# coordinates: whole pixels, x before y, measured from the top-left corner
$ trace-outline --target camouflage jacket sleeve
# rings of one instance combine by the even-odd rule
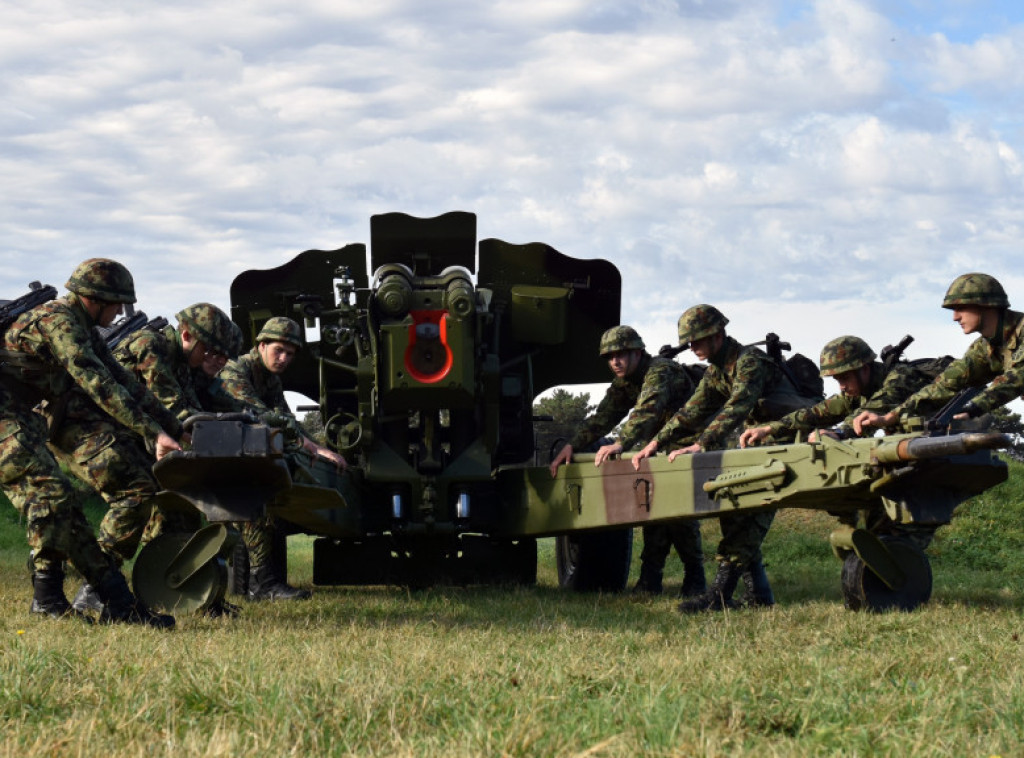
[[[594,413],[585,420],[575,434],[569,444],[577,451],[585,450],[596,441],[609,433],[623,419],[635,402],[636,391],[627,380],[615,379],[609,387]]]
[[[712,365],[708,367],[692,396],[661,429],[655,437],[661,450],[670,443],[678,443],[679,439],[701,432],[706,420],[721,409],[730,396],[728,390],[729,384],[728,379],[718,367]]]
[[[881,387],[862,403],[852,407],[849,416],[843,421],[843,430],[853,437],[852,423],[855,416],[864,411],[868,411],[884,415],[922,388],[923,375],[907,365],[897,364],[889,372],[881,383]]]
[[[987,340],[980,339],[973,342],[964,357],[953,362],[934,381],[918,391],[893,409],[897,416],[907,414],[915,414],[921,406],[939,406],[949,401],[962,390],[971,387],[983,387],[996,376],[987,357]]]
[[[177,331],[169,326],[160,332],[143,329],[130,336],[118,349],[115,356],[122,365],[136,376],[177,420],[182,422],[201,409],[178,339]]]
[[[228,362],[218,375],[221,390],[261,417],[271,413],[276,415],[276,421],[283,421],[286,428],[293,434],[302,434],[300,426],[288,407],[282,384],[275,375],[264,376],[259,367],[260,355],[254,347],[250,353]]]
[[[972,402],[980,413],[988,412],[1002,406],[1018,397],[1024,396],[1024,314],[1007,310],[1002,342],[999,348],[990,347],[986,354],[990,366],[996,373],[989,386],[975,397]]]
[[[847,418],[851,411],[852,405],[850,399],[841,394],[835,394],[810,407],[797,410],[776,421],[767,424],[771,429],[771,435],[778,435],[785,432],[808,432],[818,429],[824,429],[832,427]]]
[[[719,449],[723,447],[729,434],[743,423],[753,411],[758,401],[766,392],[768,379],[771,375],[770,359],[758,350],[743,350],[736,362],[732,377],[731,392],[724,406],[705,428],[697,441],[705,450]]]
[[[99,408],[118,422],[149,440],[153,440],[164,430],[161,423],[140,407],[140,400],[144,399],[145,389],[115,362],[105,345],[76,310],[81,306],[63,301],[55,301],[42,307],[44,311],[33,315],[31,329],[26,329],[18,344],[8,346],[37,355],[45,355],[67,373],[74,384]],[[172,434],[179,430],[167,429]]]
[[[656,435],[664,422],[678,407],[679,401],[672,398],[680,398],[679,388],[673,385],[682,377],[691,389],[692,384],[684,372],[680,372],[671,362],[655,359],[650,362],[648,369],[645,373],[643,383],[628,420],[621,428],[618,439],[624,450],[628,450],[638,444],[644,444]]]

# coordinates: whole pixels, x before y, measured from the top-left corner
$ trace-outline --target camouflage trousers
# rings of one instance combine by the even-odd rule
[[[265,566],[270,564],[276,526],[274,517],[265,517],[256,521],[242,522],[235,525],[240,530],[243,541],[248,551],[250,566]]]
[[[135,556],[144,534],[152,538],[163,531],[196,531],[198,521],[180,513],[164,513],[155,506],[155,496],[158,486],[152,474],[153,458],[146,452],[142,438],[109,420],[75,420],[62,426],[52,446],[56,455],[79,478],[94,488],[108,504],[108,511],[100,525],[98,541],[103,550],[120,563]]]
[[[662,571],[672,547],[675,547],[677,553],[684,566],[698,566],[703,564],[703,550],[699,520],[689,520],[659,524],[643,525],[643,548],[640,556],[644,569]]]
[[[45,420],[26,408],[4,416],[0,421],[0,483],[8,497],[27,522],[27,537],[33,570],[45,571],[67,560],[91,583],[99,583],[113,565],[98,545],[93,529],[86,519],[79,499],[72,484],[46,446],[47,432]]]
[[[752,513],[734,513],[721,515],[719,519],[722,538],[718,545],[716,557],[717,561],[727,560],[738,565],[745,565],[760,555],[760,548],[769,530],[775,515],[775,511]]]

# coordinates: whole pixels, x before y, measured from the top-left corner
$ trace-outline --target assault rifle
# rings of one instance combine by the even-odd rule
[[[125,306],[126,312],[122,318],[109,327],[104,328],[98,327],[101,334],[109,349],[113,352],[121,342],[134,333],[144,328],[156,331],[161,329],[169,323],[162,315],[151,319],[142,311],[135,312],[130,304]]]
[[[25,312],[57,297],[57,290],[51,285],[43,285],[38,281],[34,281],[29,284],[29,292],[13,300],[4,302],[0,307],[0,332],[4,331],[13,323],[16,318]]]
[[[907,347],[914,341],[914,337],[908,334],[896,345],[888,345],[880,352],[880,359],[883,364],[885,373],[888,374],[899,361]]]

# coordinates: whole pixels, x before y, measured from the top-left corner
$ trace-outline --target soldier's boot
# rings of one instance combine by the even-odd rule
[[[58,564],[57,568],[34,571],[32,576],[33,590],[33,598],[30,608],[30,613],[45,615],[55,618],[75,617],[92,624],[92,619],[87,615],[80,612],[70,604],[63,590],[64,578],[64,571]]]
[[[636,583],[632,589],[632,594],[637,595],[643,595],[656,596],[661,594],[663,590],[663,574],[662,570],[653,568],[649,562],[641,562],[640,574]]]
[[[103,612],[104,602],[94,587],[88,583],[84,583],[79,589],[74,598],[71,604],[74,610],[79,613],[88,615],[93,613],[99,614]]]
[[[680,592],[680,597],[695,597],[703,595],[707,590],[707,583],[702,562],[693,562],[684,564],[684,580]]]
[[[763,562],[758,558],[754,558],[745,567],[741,577],[744,587],[741,599],[743,604],[748,607],[770,607],[774,605],[774,599],[773,592],[768,579]]]
[[[741,567],[737,564],[727,560],[721,560],[718,565],[716,576],[704,594],[698,597],[683,601],[678,607],[680,613],[697,613],[705,611],[718,611],[735,607],[732,596],[740,579]]]
[[[250,601],[273,600],[296,600],[309,599],[312,595],[311,591],[291,586],[281,577],[277,574],[272,563],[266,565],[250,567],[249,587],[247,596]]]
[[[103,602],[103,609],[100,616],[101,623],[120,623],[137,624],[161,628],[171,628],[175,626],[174,616],[156,613],[150,610],[132,594],[124,577],[118,569],[111,568],[94,588]]]

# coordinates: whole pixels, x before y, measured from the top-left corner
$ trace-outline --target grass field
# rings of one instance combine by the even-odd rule
[[[442,588],[412,593],[398,588],[318,588],[311,602],[248,605],[237,620],[182,619],[174,632],[29,618],[24,536],[11,508],[0,511],[0,697],[0,755],[203,755],[596,756],[671,755],[1012,756],[1024,752],[1024,615],[1024,468],[1014,463],[1011,481],[966,504],[930,549],[936,586],[931,604],[914,613],[864,614],[844,610],[839,589],[839,566],[825,542],[834,520],[821,513],[781,512],[764,548],[779,606],[769,611],[735,611],[692,618],[676,614],[674,596],[639,601],[627,596],[578,596],[557,590],[552,543],[544,540],[537,588]],[[291,538],[292,581],[308,584],[311,576],[310,540]],[[667,589],[673,593],[682,579],[673,555]],[[717,525],[705,523],[705,548],[713,553]]]

